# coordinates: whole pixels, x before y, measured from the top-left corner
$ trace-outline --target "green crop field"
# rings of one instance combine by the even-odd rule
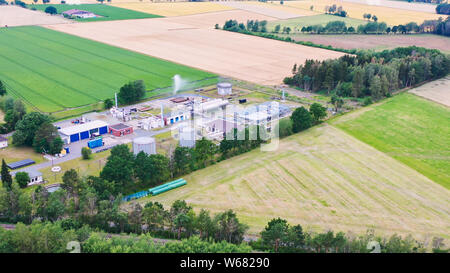
[[[293,33],[297,27],[299,32],[302,27],[305,27],[315,25],[321,25],[325,26],[328,22],[335,21],[344,21],[347,27],[353,26],[356,29],[357,26],[367,23],[367,21],[346,17],[341,17],[332,15],[320,14],[322,15],[305,16],[291,19],[272,21],[268,22],[268,30],[271,32],[276,25],[280,25],[282,30],[283,27],[290,27]]]
[[[417,238],[432,234],[439,234],[448,238],[448,228],[450,221],[450,196],[447,190],[411,168],[334,127],[324,124],[280,141],[279,149],[272,152],[263,152],[257,149],[182,177],[189,183],[185,186],[156,196],[136,200],[140,202],[157,201],[169,206],[177,199],[185,200],[197,209],[204,208],[217,212],[232,208],[243,221],[250,226],[250,233],[260,232],[271,218],[280,217],[287,219],[291,224],[300,224],[307,229],[320,230],[351,231],[359,235],[371,227],[381,233],[413,234]]]
[[[434,103],[411,94],[401,94],[379,105],[375,105],[358,111],[333,122],[337,126],[355,137],[415,169],[419,172],[450,190],[450,111],[447,107]]]
[[[216,80],[216,75],[188,67],[130,51],[40,27],[0,28],[0,79],[6,83],[8,91],[11,95],[22,98],[26,102],[45,112],[55,112],[91,104],[107,98],[112,98],[122,85],[132,80],[144,80],[149,96],[171,91],[172,77],[177,74],[190,83],[190,87],[205,84],[209,85]]]
[[[82,4],[78,5],[62,4],[43,4],[41,5],[29,5],[39,10],[43,11],[49,6],[54,6],[57,10],[58,14],[71,9],[77,9],[91,12],[97,15],[99,15],[102,17],[88,18],[79,18],[73,19],[80,22],[101,21],[117,20],[134,19],[155,18],[163,16],[150,14],[132,10],[101,4]]]

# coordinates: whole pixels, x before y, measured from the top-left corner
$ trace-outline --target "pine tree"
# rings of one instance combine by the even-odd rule
[[[363,88],[364,82],[363,73],[362,69],[357,69],[355,72],[353,79],[352,86],[352,95],[357,98],[358,97],[361,95]]]
[[[11,189],[12,183],[13,182],[12,177],[9,172],[8,168],[4,159],[2,159],[1,176],[2,185],[8,189],[9,190]]]

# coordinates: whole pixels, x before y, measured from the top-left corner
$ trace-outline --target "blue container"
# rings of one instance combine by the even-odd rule
[[[92,149],[95,148],[103,146],[103,142],[102,138],[97,138],[88,142],[88,147]]]

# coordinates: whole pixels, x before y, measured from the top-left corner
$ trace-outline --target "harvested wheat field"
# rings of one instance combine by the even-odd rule
[[[441,35],[425,34],[397,35],[358,35],[354,34],[350,35],[313,35],[296,33],[292,33],[288,36],[297,41],[309,41],[317,44],[321,44],[326,46],[330,45],[335,48],[352,49],[372,49],[377,50],[393,49],[397,47],[402,47],[415,46],[441,50],[446,53],[450,53],[450,38]],[[277,24],[274,22],[269,25]]]
[[[447,78],[440,79],[423,85],[419,87],[413,89],[409,91],[414,94],[433,101],[450,107],[450,76],[445,77]]]
[[[218,23],[221,28],[226,21],[231,19],[236,20],[239,22],[247,22],[247,20],[260,20],[272,21],[277,20],[276,18],[263,15],[246,11],[240,10],[231,10],[227,11],[215,12],[200,14],[193,15],[174,17],[169,17],[164,20],[176,23],[184,24],[188,25],[192,27],[213,29],[216,23],[217,25]]]
[[[58,16],[52,16],[42,12],[38,11],[34,11],[16,6],[0,6],[0,27],[11,26],[37,25],[70,23],[70,21]]]
[[[153,14],[170,17],[171,16],[178,16],[196,14],[219,11],[228,10],[234,9],[233,8],[211,2],[182,2],[160,3],[151,3],[135,2],[131,3],[127,2],[119,2],[113,1],[111,5],[122,8]]]
[[[326,6],[330,6],[334,4],[338,6],[342,6],[343,10],[347,11],[349,17],[359,19],[363,19],[363,14],[368,13],[378,16],[378,22],[384,22],[391,25],[405,24],[411,22],[421,23],[425,20],[436,19],[443,16],[442,15],[425,12],[400,9],[378,6],[371,6],[364,4],[360,4],[331,0],[315,0],[313,1],[286,1],[284,5],[301,9],[309,10],[311,6],[314,6],[314,11],[323,13]]]
[[[266,4],[268,3],[252,2],[240,2],[227,1],[219,3],[223,5],[234,8],[268,16],[277,18],[278,19],[286,19],[295,18],[301,16],[316,15],[316,13],[311,11],[295,9],[293,8],[276,5]]]
[[[139,202],[158,201],[169,207],[174,200],[185,200],[197,209],[204,208],[217,212],[232,208],[244,222],[250,225],[250,233],[260,231],[271,218],[278,217],[286,219],[293,224],[300,224],[308,229],[319,230],[351,231],[360,234],[371,228],[381,233],[413,234],[417,239],[433,235],[440,235],[448,238],[450,227],[450,196],[449,191],[414,170],[348,135],[342,131],[329,125],[323,125],[281,140],[279,149],[274,152],[262,152],[258,149],[183,177],[189,182],[186,186],[154,197],[146,198]]]
[[[436,5],[432,4],[417,2],[398,1],[398,0],[394,1],[390,0],[342,0],[345,2],[350,2],[359,4],[363,4],[373,6],[379,6],[392,8],[399,9],[403,9],[407,10],[425,12],[432,13],[436,13]]]
[[[65,25],[53,25],[48,28],[79,36],[123,48],[190,66],[204,70],[227,76],[260,84],[280,84],[284,78],[291,73],[292,68],[295,63],[303,63],[308,57],[321,60],[341,57],[344,53],[305,46],[247,35],[219,30],[198,28],[194,25],[179,23],[176,18],[157,18],[136,20],[84,23]],[[186,22],[187,18],[180,18],[180,22]]]

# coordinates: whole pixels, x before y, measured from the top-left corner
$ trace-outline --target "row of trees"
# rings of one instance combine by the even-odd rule
[[[0,253],[66,253],[70,251],[67,248],[69,242],[76,241],[81,243],[80,252],[85,253],[248,253],[252,251],[250,246],[243,244],[231,244],[224,241],[216,242],[202,240],[195,236],[180,241],[168,242],[164,244],[156,243],[152,237],[147,234],[143,235],[135,235],[111,236],[108,234],[97,232],[86,226],[77,229],[69,228],[65,223],[60,221],[54,223],[34,221],[31,225],[17,224],[14,230],[6,230],[0,227]]]
[[[342,6],[337,7],[336,4],[334,4],[330,6],[325,6],[324,10],[326,15],[327,14],[343,17],[347,17],[347,12],[344,10],[343,10]],[[313,6],[311,6],[310,9],[311,11],[313,8]]]
[[[379,21],[378,20],[378,17],[375,15],[373,15],[369,13],[364,13],[363,16],[363,18],[368,20],[369,22],[371,19],[375,22]]]
[[[251,244],[255,249],[273,252],[290,253],[367,253],[373,251],[375,246],[370,244],[370,242],[378,242],[381,253],[412,253],[425,252],[426,248],[422,242],[417,241],[410,235],[403,238],[396,234],[386,237],[376,236],[372,230],[368,230],[365,235],[356,236],[350,233],[346,234],[342,232],[335,233],[331,231],[320,233],[305,232],[301,225],[291,225],[284,219],[278,218],[271,220],[260,234],[261,238],[257,241]],[[443,244],[443,239],[439,237],[434,237],[431,243],[431,247],[434,252],[442,252]]]
[[[443,3],[439,4],[436,8],[436,13],[441,14],[450,15],[450,4],[448,3]]]
[[[436,34],[450,36],[450,16],[445,20],[441,19],[435,20],[427,20],[419,25],[415,22],[411,22],[404,25],[402,24],[389,27],[385,22],[369,22],[363,25],[359,25],[356,29],[353,26],[347,27],[345,21],[333,21],[329,22],[324,26],[320,24],[301,27],[301,33],[308,33],[321,34],[325,33],[340,34],[351,34],[355,33],[362,34],[399,34],[422,33],[434,33]],[[278,33],[275,28],[273,33]]]
[[[234,212],[230,210],[211,216],[210,212],[202,209],[197,215],[185,201],[175,201],[167,211],[160,203],[148,203],[143,207],[139,204],[135,204],[127,211],[121,209],[122,194],[115,194],[114,184],[98,177],[91,176],[83,178],[79,177],[76,171],[72,169],[64,173],[62,180],[61,189],[53,193],[49,193],[44,187],[38,186],[31,195],[19,189],[18,182],[4,183],[0,190],[0,220],[10,222],[22,222],[30,224],[34,219],[39,219],[45,222],[61,221],[67,228],[77,229],[85,225],[105,231],[114,233],[131,232],[137,234],[150,232],[165,237],[179,238],[197,235],[202,239],[211,239],[217,241],[224,240],[231,243],[240,243],[248,226],[241,223]]]
[[[344,96],[359,97],[371,96],[375,101],[385,96],[390,96],[392,92],[400,88],[408,87],[425,81],[442,77],[449,73],[450,69],[450,61],[449,57],[436,50],[415,47],[398,48],[391,50],[386,50],[378,53],[370,52],[360,52],[353,56],[346,55],[338,59],[322,61],[308,60],[302,65],[293,67],[293,76],[284,78],[284,82],[310,91],[316,92],[321,90],[325,90],[329,93],[333,93],[340,94]]]
[[[237,22],[239,21],[233,20],[227,20],[223,26],[223,29],[226,30],[237,32],[245,31],[258,32],[267,32],[267,21],[265,20],[260,21],[258,20],[247,20],[247,24],[241,23]]]

